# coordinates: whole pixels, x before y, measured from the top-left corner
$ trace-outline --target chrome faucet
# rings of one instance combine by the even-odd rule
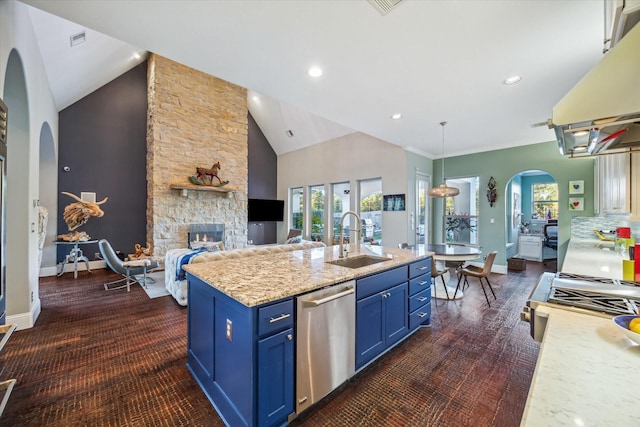
[[[360,231],[359,226],[361,226],[361,220],[359,216],[356,212],[352,211],[347,211],[342,215],[340,223],[341,225],[341,230],[339,240],[339,258],[344,258],[344,250],[343,246],[344,236],[344,220],[347,215],[351,214],[355,216],[357,220],[357,227],[352,231],[358,232]],[[359,236],[356,235],[357,239],[355,239],[355,242],[359,243]]]

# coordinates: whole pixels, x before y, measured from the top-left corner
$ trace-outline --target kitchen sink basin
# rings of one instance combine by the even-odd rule
[[[327,262],[327,263],[344,267],[351,268],[359,268],[387,261],[390,259],[376,256],[362,255],[358,256],[342,258]]]

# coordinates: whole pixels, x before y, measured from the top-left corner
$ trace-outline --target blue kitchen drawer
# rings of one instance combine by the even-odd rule
[[[410,264],[409,269],[409,277],[412,278],[416,277],[420,275],[426,274],[431,272],[431,264],[432,266],[431,257]]]
[[[426,289],[430,289],[431,283],[431,274],[425,274],[425,275],[414,278],[410,280],[409,289],[409,295],[411,296]]]
[[[409,298],[409,312],[413,312],[422,306],[431,302],[431,288],[422,291],[414,295]]]
[[[294,321],[294,308],[293,299],[289,299],[284,301],[267,306],[258,309],[258,335],[262,337],[279,331],[288,328],[293,327]]]
[[[409,329],[412,330],[421,325],[426,325],[424,326],[430,325],[431,303],[428,303],[410,314],[409,319]]]

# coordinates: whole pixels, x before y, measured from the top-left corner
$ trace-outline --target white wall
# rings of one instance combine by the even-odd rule
[[[407,206],[416,206],[413,202],[415,195],[408,192],[410,179],[407,170],[408,166],[407,153],[402,148],[362,133],[354,133],[349,135],[299,150],[278,156],[278,199],[285,200],[285,221],[278,224],[278,241],[283,242],[286,238],[289,226],[288,189],[294,187],[304,187],[306,192],[308,186],[324,184],[326,193],[331,193],[331,184],[349,181],[351,185],[351,205],[352,209],[359,204],[356,200],[358,181],[375,178],[382,178],[382,195],[397,194],[406,194]],[[408,211],[382,212],[383,246],[395,246],[399,243],[407,241]]]
[[[24,135],[20,135],[15,139],[25,143],[18,147],[12,145],[11,133],[8,134],[8,209],[16,209],[27,214],[18,216],[7,215],[7,229],[14,231],[7,236],[8,253],[21,254],[8,263],[7,298],[7,323],[17,323],[20,329],[33,326],[39,313],[37,232],[38,211],[32,202],[39,199],[39,149],[41,129],[45,122],[50,126],[57,148],[58,132],[58,116],[26,6],[14,0],[0,0],[0,94],[4,99],[7,89],[5,79],[7,73],[8,59],[12,49],[16,50],[21,60],[24,73],[28,111],[27,124]],[[20,150],[17,162],[12,162],[11,153]],[[11,105],[9,105],[9,119],[11,122]],[[11,199],[17,194],[21,196],[15,200]]]

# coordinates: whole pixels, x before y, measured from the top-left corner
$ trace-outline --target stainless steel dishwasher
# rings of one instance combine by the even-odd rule
[[[297,297],[297,330],[296,341],[297,345],[296,378],[296,413],[300,413],[325,396],[352,376],[355,372],[355,281],[349,281]]]

